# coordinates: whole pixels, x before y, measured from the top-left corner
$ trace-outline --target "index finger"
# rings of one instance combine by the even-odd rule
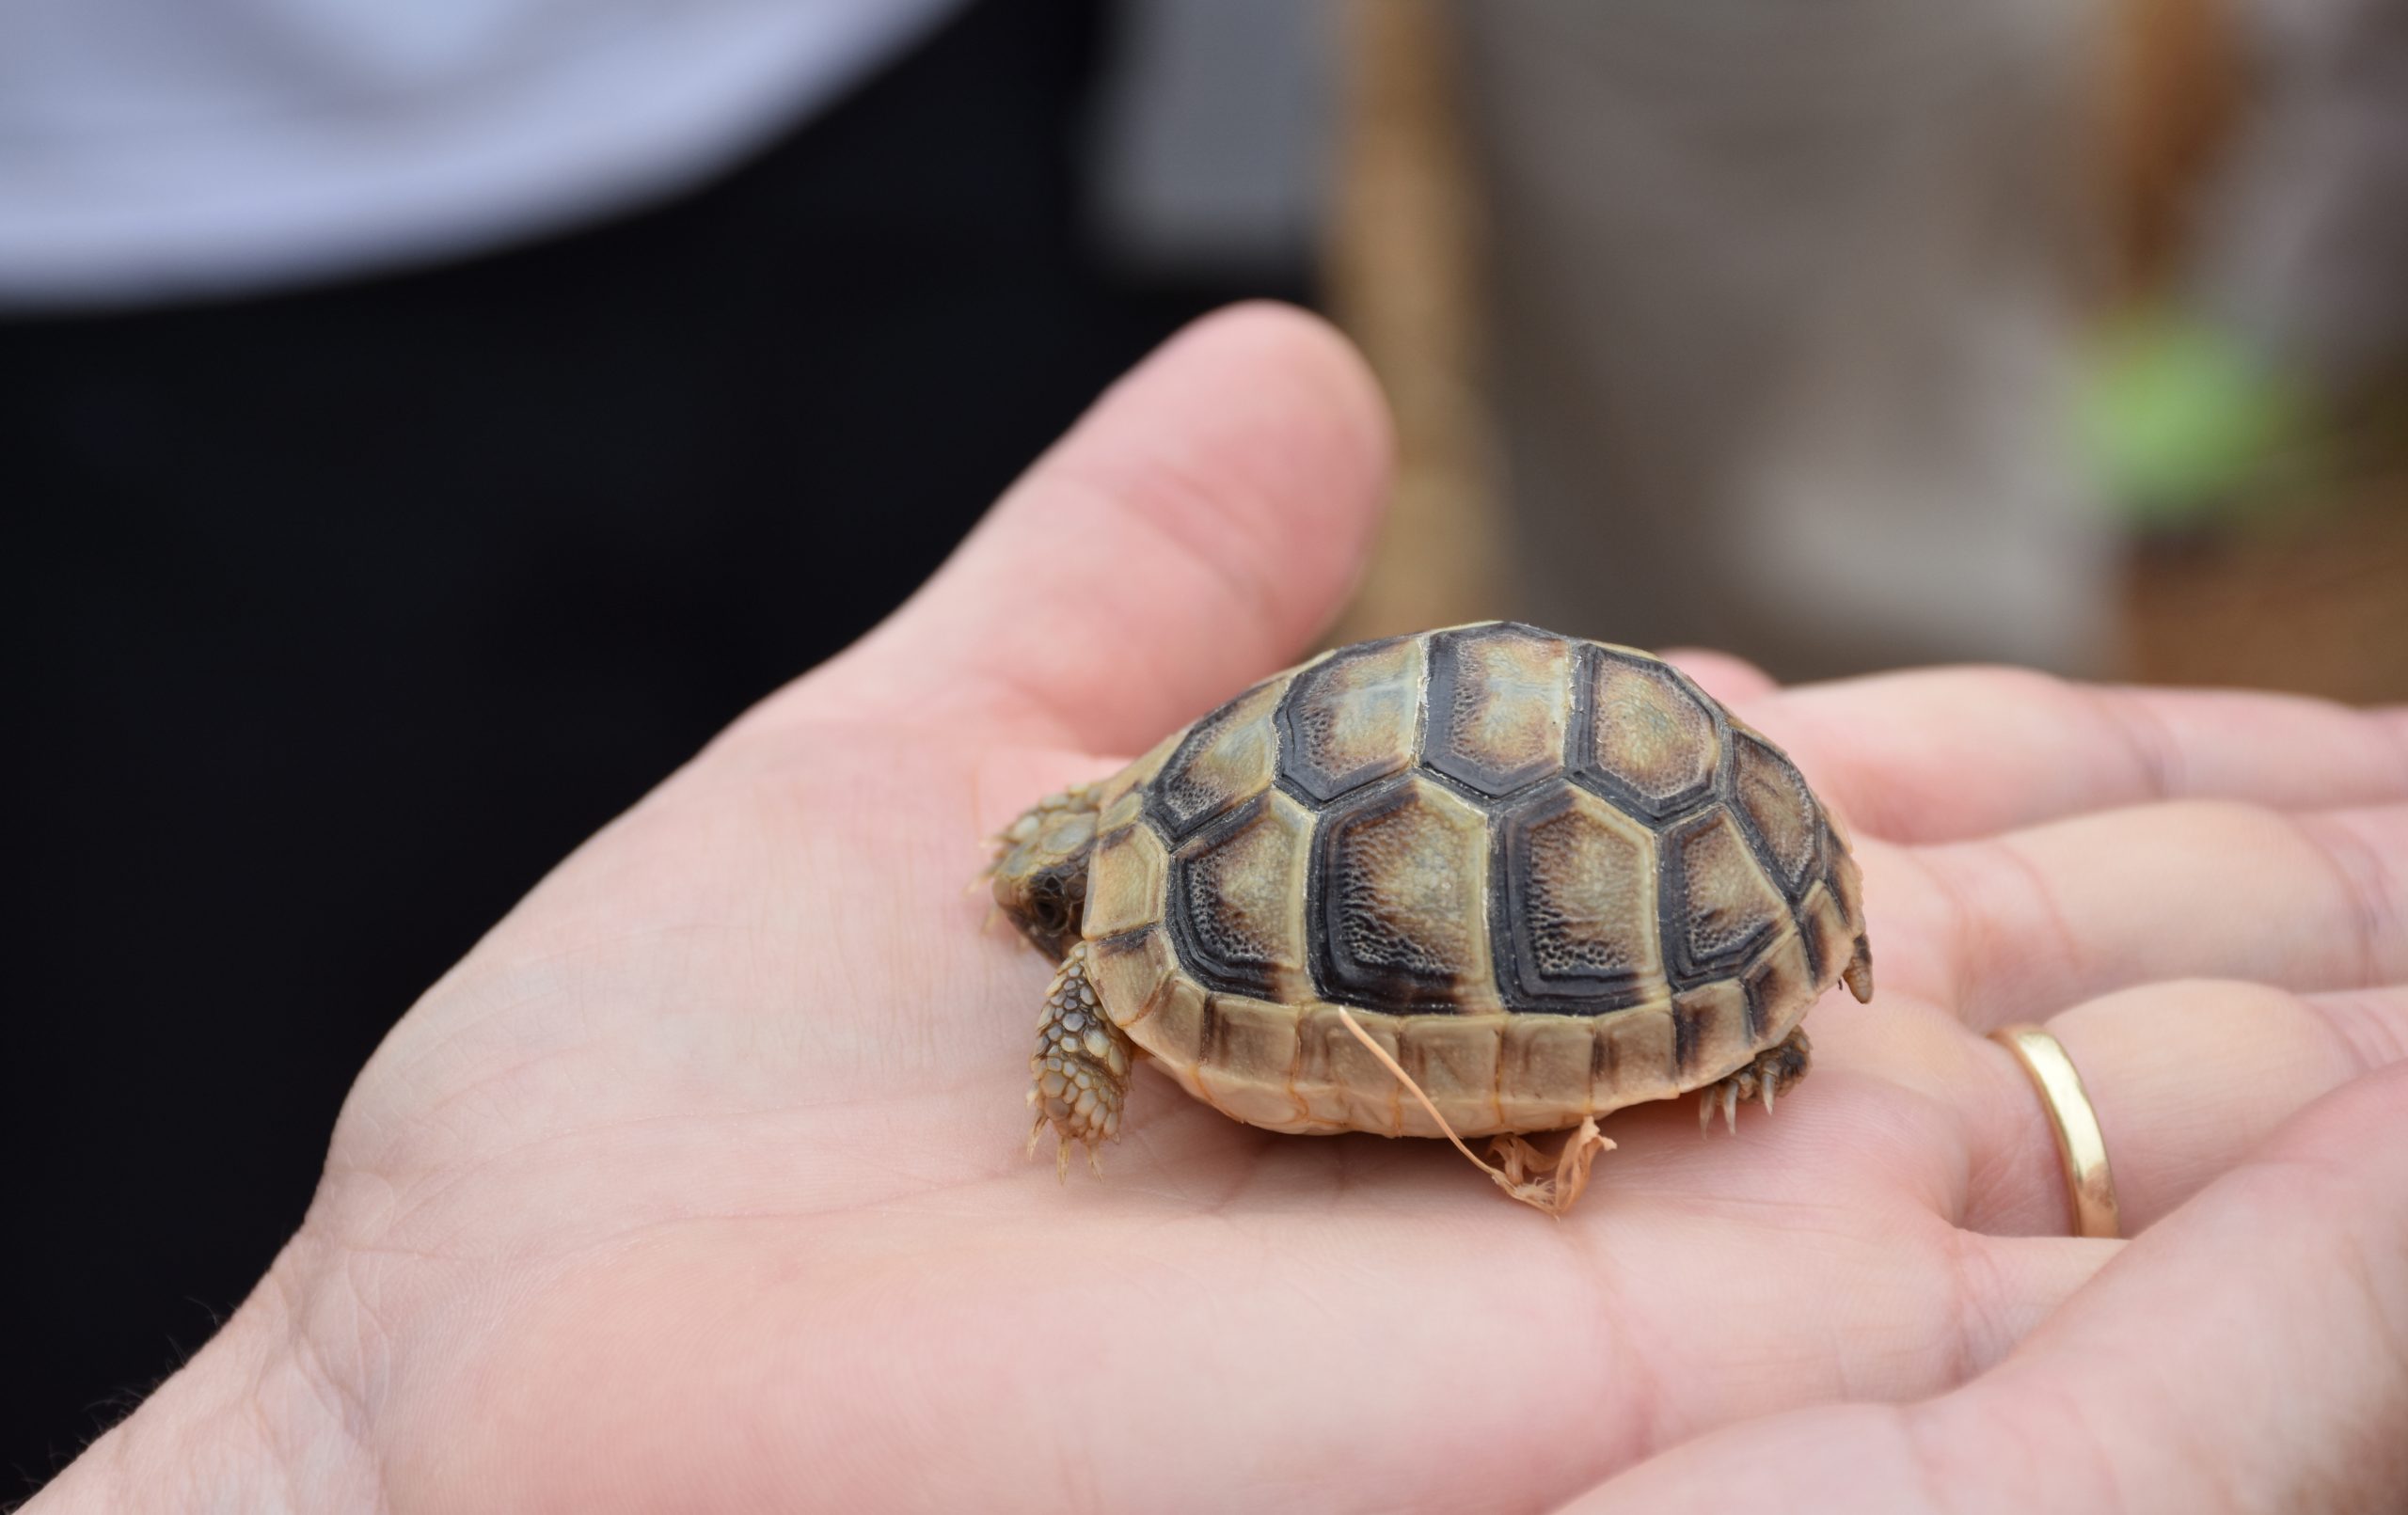
[[[2408,709],[2358,710],[2320,700],[2279,694],[2095,686],[2004,667],[1918,671],[1782,689],[1737,702],[1740,714],[1785,749],[1813,783],[1861,831],[1899,843],[1944,842],[1986,835],[2084,813],[2171,798],[2232,798],[2288,810],[2371,805],[2408,799]]]

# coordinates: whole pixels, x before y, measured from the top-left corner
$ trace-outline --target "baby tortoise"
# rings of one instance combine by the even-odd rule
[[[1857,869],[1843,833],[1782,752],[1659,658],[1513,623],[1490,623],[1343,647],[1257,685],[1108,779],[1042,800],[997,840],[993,897],[1029,940],[1057,963],[1032,1061],[1038,1128],[1094,1148],[1119,1132],[1133,1061],[1149,1056],[1195,1097],[1235,1119],[1282,1132],[1500,1137],[1508,1191],[1555,1210],[1574,1198],[1597,1145],[1592,1118],[1624,1106],[1703,1089],[1701,1118],[1786,1090],[1809,1065],[1803,1015],[1835,981],[1866,1001],[1873,987]],[[1513,1134],[1581,1127],[1578,1160],[1549,1182],[1522,1182],[1536,1154]]]

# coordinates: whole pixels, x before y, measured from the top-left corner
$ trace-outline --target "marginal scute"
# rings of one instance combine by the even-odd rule
[[[1828,884],[1817,882],[1798,906],[1801,946],[1808,959],[1810,973],[1819,982],[1827,983],[1844,969],[1853,952],[1853,930]]]
[[[1400,1018],[1397,1049],[1398,1062],[1456,1129],[1494,1128],[1498,1116],[1497,1098],[1497,1058],[1505,1017],[1494,1015],[1474,1017],[1424,1015]],[[1411,1134],[1437,1134],[1434,1129],[1416,1124],[1416,1117],[1426,1123],[1428,1113],[1408,1097],[1404,1123]]]
[[[1818,986],[1809,966],[1804,939],[1797,932],[1782,934],[1747,971],[1744,984],[1762,1022],[1754,1028],[1758,1047],[1778,1041],[1817,996]]]
[[[1161,930],[1149,930],[1088,942],[1087,976],[1106,1013],[1123,1028],[1149,1018],[1158,1007],[1177,966]]]
[[[1439,634],[1431,638],[1429,704],[1423,760],[1429,767],[1487,796],[1501,796],[1560,770],[1573,699],[1574,643],[1521,624],[1502,623]]]
[[[1829,873],[1829,884],[1839,903],[1845,919],[1854,932],[1861,936],[1864,926],[1861,869],[1852,855],[1843,852],[1832,860]]]
[[[1348,1029],[1335,1008],[1320,1004],[1300,1016],[1300,1053],[1297,1079],[1310,1115],[1348,1129],[1397,1134],[1402,1106],[1410,1101],[1390,1072]],[[1356,1013],[1355,1023],[1392,1058],[1398,1055],[1402,1019],[1387,1015]]]
[[[1273,717],[1285,685],[1277,678],[1256,687],[1196,723],[1165,763],[1150,788],[1149,811],[1174,843],[1264,791],[1273,781],[1277,745]]]
[[[1817,855],[1820,828],[1815,803],[1802,777],[1785,756],[1755,734],[1742,732],[1735,738],[1735,788],[1738,804],[1773,862],[1784,890],[1794,897],[1803,889]]]
[[[1173,864],[1171,908],[1185,936],[1197,976],[1215,989],[1275,1000],[1308,997],[1307,895],[1311,818],[1294,800],[1274,789],[1189,839],[1180,849]]]
[[[1581,772],[1643,814],[1667,818],[1705,798],[1713,784],[1720,754],[1715,717],[1671,668],[1650,657],[1599,648],[1594,652],[1588,707],[1589,728]]]
[[[1597,1019],[1553,1015],[1514,1015],[1507,1017],[1498,1051],[1500,1117],[1506,1125],[1533,1128],[1560,1121],[1569,1096],[1585,1110],[1592,1068],[1596,1055]]]
[[[1758,1049],[1749,1034],[1748,999],[1743,986],[1734,979],[1720,978],[1676,994],[1672,1006],[1673,1049],[1670,1074],[1684,1087],[1719,1078],[1746,1061]]]
[[[1154,999],[1152,1010],[1143,1017],[1125,1023],[1132,1038],[1144,1051],[1172,1066],[1189,1066],[1198,1060],[1205,1039],[1208,993],[1187,973],[1172,973]]]
[[[1668,1005],[1627,1011],[1595,1020],[1595,1052],[1592,1059],[1590,1091],[1590,1107],[1601,1111],[1675,1093],[1681,1086],[1673,1075],[1674,1034],[1672,1015]]]
[[[1503,937],[1498,945],[1506,1002],[1515,1008],[1593,1016],[1662,994],[1655,838],[1645,828],[1599,797],[1563,782],[1548,786],[1506,817],[1502,825]]]
[[[1332,999],[1390,1011],[1494,1007],[1497,999],[1486,940],[1487,829],[1483,814],[1427,778],[1411,776],[1372,791],[1322,819],[1315,844],[1321,910],[1317,935],[1323,985]]]
[[[1766,876],[1728,811],[1719,806],[1663,835],[1663,910],[1671,981],[1684,988],[1730,971],[1751,957],[1787,920],[1787,905]]]
[[[1166,856],[1163,844],[1149,827],[1130,826],[1105,835],[1091,853],[1083,932],[1087,939],[1114,936],[1151,924],[1161,919]]]
[[[1259,1126],[1290,1124],[1306,1112],[1292,1090],[1299,1050],[1298,1018],[1293,1007],[1238,997],[1214,996],[1209,1019],[1210,1034],[1196,1065],[1196,1081],[1215,1105],[1234,1117]]]
[[[1405,769],[1413,764],[1421,699],[1422,653],[1419,639],[1402,638],[1344,649],[1297,673],[1280,710],[1282,776],[1299,790],[1323,803]]]

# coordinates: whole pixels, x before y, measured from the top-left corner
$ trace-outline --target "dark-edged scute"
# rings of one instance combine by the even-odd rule
[[[1485,815],[1442,786],[1416,774],[1375,788],[1323,816],[1314,844],[1319,903],[1317,966],[1324,994],[1332,1000],[1390,1011],[1459,1008],[1466,997],[1494,1002],[1484,914],[1488,834]]]
[[[1786,892],[1794,899],[1803,892],[1817,856],[1820,828],[1814,799],[1803,779],[1785,756],[1755,735],[1742,731],[1735,737],[1735,786],[1739,808],[1761,842]]]
[[[1575,644],[1559,637],[1514,623],[1500,623],[1436,634],[1430,639],[1429,708],[1422,761],[1431,768],[1487,796],[1502,796],[1560,770],[1572,704]]]
[[[1399,638],[1345,648],[1298,673],[1280,709],[1281,773],[1288,782],[1315,800],[1328,802],[1369,783],[1403,771],[1414,762],[1421,700],[1422,651],[1418,638]]]
[[[1684,987],[1733,972],[1790,921],[1789,907],[1766,876],[1735,820],[1724,807],[1719,805],[1672,828],[1662,836],[1662,919],[1673,986]]]
[[[1673,815],[1706,798],[1714,784],[1719,757],[1719,727],[1712,712],[1669,665],[1604,648],[1593,650],[1585,711],[1590,723],[1576,758],[1582,774],[1619,801],[1640,813],[1660,819]]]
[[[1197,721],[1165,763],[1149,789],[1148,813],[1173,843],[1268,788],[1273,781],[1277,745],[1273,715],[1286,685],[1276,678],[1252,689]]]
[[[1205,984],[1225,991],[1276,1001],[1306,983],[1306,903],[1310,818],[1292,799],[1275,791],[1259,797],[1188,839],[1171,863],[1171,916],[1191,968]]]
[[[1599,1014],[1659,996],[1665,986],[1660,957],[1655,839],[1646,827],[1600,797],[1560,781],[1545,787],[1505,817],[1500,827],[1498,959],[1507,1007],[1568,1014]]]
[[[1396,1017],[1517,1011],[1516,1022],[1565,1017],[1629,1066],[1591,1070],[1606,1089],[1631,1087],[1657,1038],[1667,1065],[1722,1065],[1851,956],[1861,924],[1853,865],[1795,765],[1668,665],[1641,654],[1498,623],[1351,646],[1245,692],[1172,742],[1126,803],[1134,830],[1100,851],[1095,928],[1157,929],[1164,955],[1180,966],[1144,1010],[1166,1048],[1237,1002],[1309,1016],[1329,1003]]]

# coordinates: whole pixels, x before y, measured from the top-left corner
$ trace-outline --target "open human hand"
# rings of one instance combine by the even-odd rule
[[[1685,666],[1786,750],[1856,831],[1881,985],[1869,1007],[1834,994],[1814,1013],[1815,1071],[1776,1114],[1707,1137],[1685,1108],[1623,1112],[1585,1202],[1560,1223],[1503,1201],[1441,1143],[1275,1137],[1230,1122],[1143,1072],[1102,1183],[1023,1158],[1028,1037],[1049,969],[964,891],[990,833],[1041,792],[1093,777],[1302,650],[1350,581],[1383,488],[1386,422],[1358,363],[1307,317],[1251,308],[1203,323],[1119,387],[1017,486],[925,592],[855,649],[773,696],[561,866],[399,1022],[349,1097],[308,1223],[226,1331],[32,1507],[473,1510],[1712,1508],[2377,1507],[2408,1486],[2408,719],[2278,697],[2095,689],[2003,671],[1932,671],[1782,691],[1727,658]],[[2046,1018],[2080,1066],[2105,1127],[2131,1242],[2068,1239],[2058,1159],[2032,1085],[1986,1031]]]

